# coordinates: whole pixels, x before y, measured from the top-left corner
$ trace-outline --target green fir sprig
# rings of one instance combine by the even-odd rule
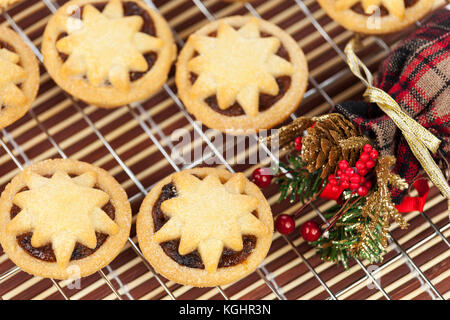
[[[299,156],[295,155],[288,156],[288,163],[286,164],[279,162],[280,169],[276,179],[276,182],[279,186],[280,195],[278,201],[279,202],[285,199],[289,198],[290,202],[300,201],[303,205],[304,204],[318,194],[324,186],[324,181],[321,177],[321,169],[317,170],[311,173],[306,169],[304,164]]]
[[[317,252],[323,260],[342,263],[346,270],[348,267],[348,261],[350,258],[359,259],[366,259],[371,263],[377,263],[381,262],[385,249],[382,243],[382,234],[383,236],[381,221],[377,223],[374,229],[370,228],[371,219],[362,215],[362,209],[366,202],[366,197],[359,197],[351,194],[351,204],[346,208],[344,213],[329,230],[325,233],[316,241],[310,244],[317,248]],[[329,222],[342,209],[342,205],[337,204],[324,212],[324,216]],[[363,228],[368,233],[361,233]]]

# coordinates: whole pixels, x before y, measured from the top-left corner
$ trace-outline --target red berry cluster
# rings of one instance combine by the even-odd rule
[[[328,178],[329,183],[332,187],[332,192],[338,192],[342,188],[351,190],[358,193],[359,196],[366,196],[371,188],[372,186],[371,181],[366,180],[365,177],[369,171],[375,167],[375,162],[378,157],[378,151],[374,149],[369,144],[365,144],[359,159],[355,164],[355,168],[351,168],[346,160],[341,160],[338,165],[339,169],[337,171],[336,176],[331,174]]]
[[[361,153],[360,158],[356,163],[355,166],[359,173],[364,176],[365,175],[372,169],[374,168],[376,163],[375,162],[379,155],[377,150],[373,149],[371,145],[367,144],[363,146],[363,152]]]

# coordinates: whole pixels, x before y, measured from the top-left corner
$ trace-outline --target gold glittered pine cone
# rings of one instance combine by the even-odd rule
[[[337,113],[334,113],[312,118],[315,124],[307,129],[307,134],[302,140],[302,146],[301,157],[305,164],[308,171],[313,172],[322,168],[321,178],[325,178],[336,171],[339,161],[343,160],[347,160],[350,166],[353,166],[358,159],[363,145],[369,142],[367,138],[361,135],[358,129],[348,120],[342,115]]]

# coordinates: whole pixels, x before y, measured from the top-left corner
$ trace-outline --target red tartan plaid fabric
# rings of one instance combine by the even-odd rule
[[[438,11],[419,29],[412,34],[397,47],[387,58],[381,66],[374,85],[385,91],[394,98],[403,110],[442,141],[439,150],[433,157],[438,164],[444,167],[450,158],[450,12],[447,8]],[[409,183],[417,176],[421,169],[421,165],[415,158],[401,132],[390,118],[379,109],[377,105],[364,102],[345,102],[335,107],[341,113],[360,127],[365,134],[374,140],[381,154],[390,154],[396,156],[397,162],[393,171],[401,175]],[[394,201],[398,203],[405,193],[393,189],[392,194]]]

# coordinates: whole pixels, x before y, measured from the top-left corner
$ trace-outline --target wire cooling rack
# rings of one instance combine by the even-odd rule
[[[212,288],[196,288],[179,285],[156,274],[139,249],[135,235],[134,223],[128,242],[119,256],[107,267],[79,282],[59,281],[31,276],[20,270],[0,250],[0,299],[276,299],[448,299],[450,295],[450,226],[445,200],[433,186],[424,212],[407,213],[404,218],[411,224],[407,231],[402,230],[394,223],[390,230],[392,239],[383,263],[372,265],[365,261],[352,262],[348,271],[339,266],[320,260],[309,245],[302,240],[297,229],[293,234],[286,236],[275,233],[271,249],[263,264],[251,275],[230,285]],[[26,0],[3,14],[0,23],[14,28],[29,45],[41,63],[41,85],[38,97],[32,108],[25,117],[2,131],[0,159],[0,183],[2,191],[8,181],[27,165],[33,162],[54,157],[79,159],[105,168],[118,180],[128,193],[134,215],[138,211],[139,205],[154,183],[172,172],[197,166],[212,160],[231,171],[241,171],[248,175],[257,167],[245,162],[256,150],[249,148],[235,156],[242,161],[227,161],[207,134],[205,129],[186,112],[176,93],[172,71],[168,81],[160,91],[147,101],[111,110],[100,109],[80,102],[65,93],[54,84],[42,65],[40,46],[43,31],[49,18],[65,1],[45,0]],[[309,86],[299,109],[291,116],[291,120],[301,115],[316,115],[328,112],[336,103],[351,99],[360,99],[364,88],[351,74],[346,65],[342,49],[353,35],[330,19],[314,0],[257,0],[250,3],[231,3],[214,0],[191,0],[156,1],[144,0],[148,5],[162,14],[168,21],[180,48],[189,34],[209,21],[232,15],[254,15],[276,23],[296,39],[306,55],[310,71]],[[384,37],[367,37],[363,39],[364,49],[358,54],[373,72],[396,44],[415,28],[421,25],[419,21],[416,26],[397,34]],[[195,140],[190,147],[207,149],[202,158],[181,167],[169,156],[175,145],[169,136],[177,128],[187,128]],[[300,204],[278,203],[276,186],[264,190],[275,215],[282,212],[291,213],[298,209]],[[310,219],[325,220],[321,212],[331,206],[330,202],[319,200],[312,204],[312,209],[297,219],[297,226]],[[436,1],[436,8],[443,6],[443,1]],[[276,159],[266,147],[269,159]]]

